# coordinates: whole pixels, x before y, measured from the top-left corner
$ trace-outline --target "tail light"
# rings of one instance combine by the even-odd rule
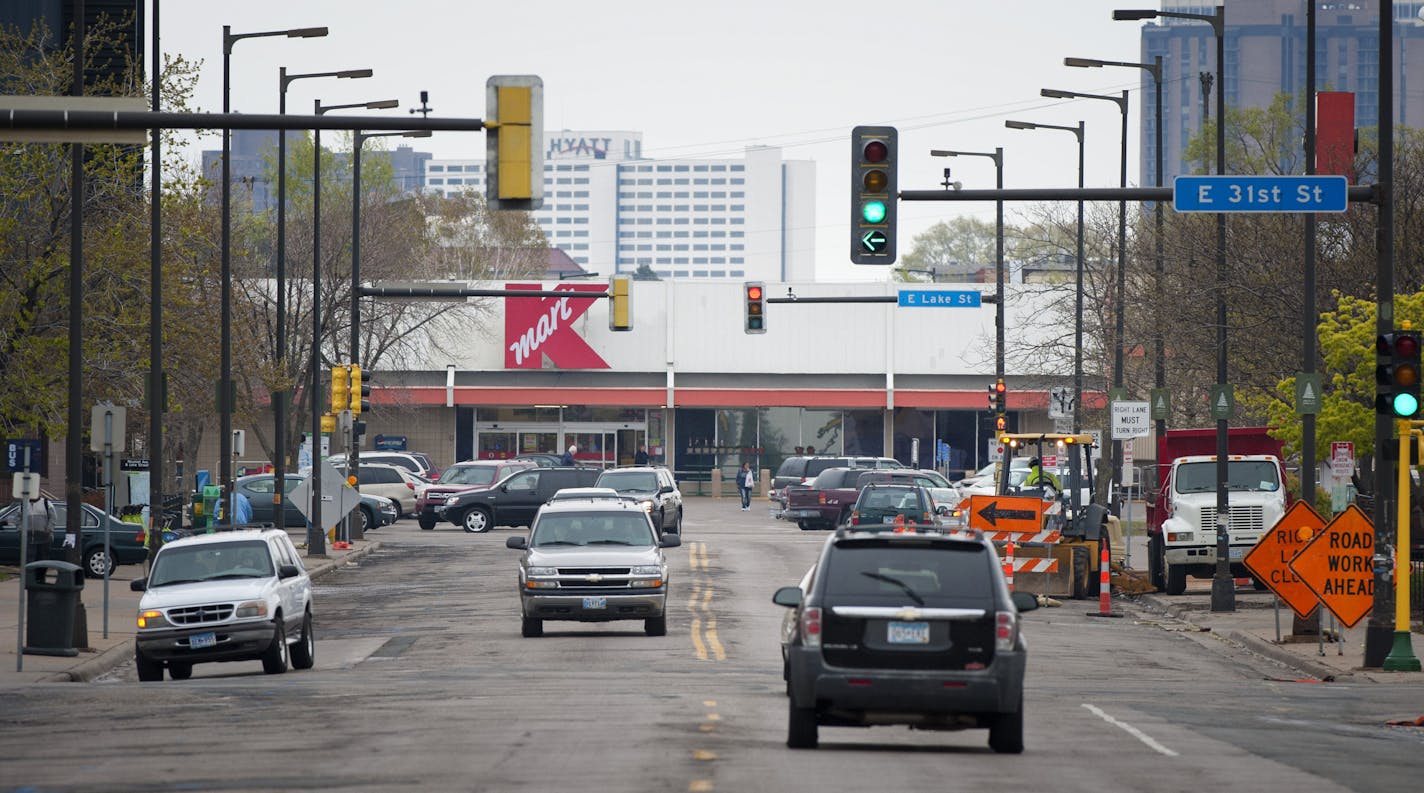
[[[858,511],[853,511],[850,516],[850,521],[849,521],[851,525],[858,525],[860,522],[860,516]]]
[[[413,491],[416,489],[414,483],[409,481],[405,483],[408,488]]]
[[[995,647],[997,651],[1012,651],[1016,643],[1017,619],[1014,612],[1006,611],[997,611],[996,619]]]
[[[824,491],[818,493],[818,503],[822,505],[826,504],[827,500]]]
[[[821,647],[821,626],[822,610],[818,607],[809,607],[804,609],[800,621],[802,644],[807,647]]]

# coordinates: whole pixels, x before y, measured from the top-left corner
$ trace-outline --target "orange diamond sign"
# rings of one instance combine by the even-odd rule
[[[1347,629],[1352,627],[1372,609],[1374,595],[1373,561],[1374,549],[1374,530],[1371,521],[1359,507],[1352,504],[1334,519],[1291,560],[1289,567]]]
[[[1243,559],[1243,564],[1257,580],[1263,583],[1291,608],[1294,613],[1303,619],[1316,609],[1318,601],[1315,595],[1290,568],[1291,560],[1317,535],[1324,529],[1326,522],[1305,500],[1299,500],[1294,503],[1274,526]]]

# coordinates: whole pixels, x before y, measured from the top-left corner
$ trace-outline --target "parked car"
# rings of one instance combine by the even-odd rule
[[[872,482],[905,483],[918,485],[927,489],[938,505],[954,506],[962,500],[956,488],[940,473],[931,469],[877,469],[869,472],[862,472],[857,480],[857,487],[861,487]]]
[[[533,462],[539,467],[563,467],[562,455],[551,453],[525,453],[510,459]]]
[[[654,526],[660,534],[667,532],[680,535],[683,515],[683,503],[681,494],[670,472],[667,468],[646,466],[610,469],[601,472],[594,486],[612,488],[622,495],[639,502],[653,519]]]
[[[782,513],[782,518],[794,522],[803,530],[810,530],[819,528],[832,529],[846,521],[858,495],[857,483],[862,473],[868,473],[864,468],[834,467],[825,469],[805,487],[788,489],[786,496],[786,507]]]
[[[538,511],[527,538],[522,535],[507,538],[506,547],[523,551],[519,566],[518,586],[521,604],[521,634],[526,637],[542,636],[545,619],[595,622],[642,619],[647,636],[666,635],[666,605],[669,586],[667,561],[662,549],[680,545],[680,536],[670,533],[659,538],[646,511],[634,502],[606,500],[573,500],[550,503]]]
[[[988,728],[990,748],[1000,753],[1023,751],[1023,683],[1027,652],[1018,614],[1038,606],[1031,593],[1008,592],[994,547],[979,531],[876,533],[841,530],[827,539],[813,570],[799,585],[777,589],[772,601],[795,611],[795,617],[783,624],[785,673],[789,698],[787,744],[790,748],[816,748],[820,726],[908,725],[916,729]]]
[[[835,467],[884,468],[901,468],[903,464],[892,458],[864,456],[839,456],[820,455],[816,456],[794,456],[786,458],[779,467],[771,483],[771,499],[777,501],[783,510],[787,505],[786,490],[793,486],[805,486],[825,469]]]
[[[632,500],[613,489],[608,487],[571,487],[558,490],[549,498],[546,504],[560,501],[577,500]]]
[[[103,578],[107,570],[110,574],[118,564],[141,564],[147,559],[147,551],[144,547],[144,530],[141,524],[123,522],[99,509],[83,503],[81,521],[80,564],[88,578]],[[0,509],[0,564],[20,565],[20,523],[21,515],[20,502],[15,501]],[[67,503],[51,500],[55,513],[54,536],[49,555],[50,559],[63,559],[66,550],[63,546],[67,517]],[[107,523],[109,530],[109,548],[112,560],[104,552],[104,527]]]
[[[363,451],[359,458],[359,464],[363,467],[368,464],[376,464],[395,465],[403,468],[428,481],[435,481],[441,473],[433,464],[427,455],[413,452]],[[346,458],[346,454],[337,454],[326,458],[344,469]]]
[[[286,475],[281,520],[277,518],[274,502],[275,478],[274,474],[256,474],[238,478],[234,483],[234,487],[248,498],[253,511],[253,523],[272,523],[280,528],[306,526],[308,520],[290,496],[293,490],[307,478],[301,475]],[[363,530],[394,523],[398,515],[398,507],[390,499],[368,493],[361,493],[361,502],[358,508]]]
[[[903,527],[939,528],[946,523],[942,518],[949,516],[951,509],[946,505],[937,505],[925,488],[910,484],[869,483],[862,489],[848,517],[849,527],[873,530],[884,530]]]
[[[445,504],[436,507],[437,517],[462,527],[466,532],[483,533],[497,525],[518,526],[530,525],[538,509],[559,490],[569,487],[586,487],[594,485],[602,469],[587,467],[533,468],[513,473],[490,488],[453,494],[447,497]]]
[[[437,481],[419,488],[415,508],[420,528],[424,530],[433,530],[439,521],[435,512],[437,505],[443,504],[448,496],[453,493],[490,487],[515,472],[537,466],[535,462],[525,459],[509,459],[505,460],[475,460],[458,463],[445,469]]]
[[[370,493],[388,498],[396,502],[400,518],[415,512],[417,500],[416,490],[419,479],[407,469],[396,465],[375,463],[367,464],[363,461],[358,468],[358,490],[363,493]]]
[[[134,662],[140,681],[160,681],[166,667],[173,680],[190,678],[194,664],[260,659],[266,674],[285,673],[289,664],[301,670],[314,666],[313,604],[311,583],[295,547],[283,529],[224,531],[182,538],[161,547],[147,577],[131,581],[132,590],[144,592],[139,604]]]

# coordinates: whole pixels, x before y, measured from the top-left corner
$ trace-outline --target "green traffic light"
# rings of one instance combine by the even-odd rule
[[[862,217],[865,222],[876,224],[884,222],[887,214],[885,202],[874,200],[863,204],[861,212]]]
[[[1418,413],[1420,408],[1419,398],[1411,393],[1397,393],[1392,398],[1392,410],[1397,417],[1404,418],[1408,418],[1412,417]]]

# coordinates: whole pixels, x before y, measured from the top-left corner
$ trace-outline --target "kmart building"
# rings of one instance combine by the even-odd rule
[[[604,466],[630,463],[639,446],[646,446],[653,458],[680,472],[732,471],[745,461],[772,470],[788,455],[805,452],[893,456],[908,463],[916,451],[920,467],[936,466],[936,449],[948,448],[947,469],[972,469],[987,461],[993,423],[987,408],[987,387],[994,381],[994,305],[966,306],[933,293],[980,289],[977,284],[829,283],[767,283],[769,297],[895,297],[903,288],[925,293],[912,307],[893,303],[779,303],[768,305],[765,334],[746,334],[742,283],[668,280],[633,282],[631,332],[610,331],[607,300],[577,296],[606,289],[605,284],[471,284],[476,288],[566,289],[568,297],[500,298],[502,319],[483,337],[439,340],[430,347],[456,353],[432,355],[409,371],[377,373],[365,447],[404,448],[431,453],[441,465],[457,460],[498,458],[577,447],[580,461]],[[1072,385],[1072,354],[1027,372],[1014,351],[1031,348],[1054,334],[1043,326],[1068,316],[1054,305],[1071,301],[1071,290],[1045,285],[1013,285],[1006,287],[1010,429],[1051,431],[1047,389]]]

